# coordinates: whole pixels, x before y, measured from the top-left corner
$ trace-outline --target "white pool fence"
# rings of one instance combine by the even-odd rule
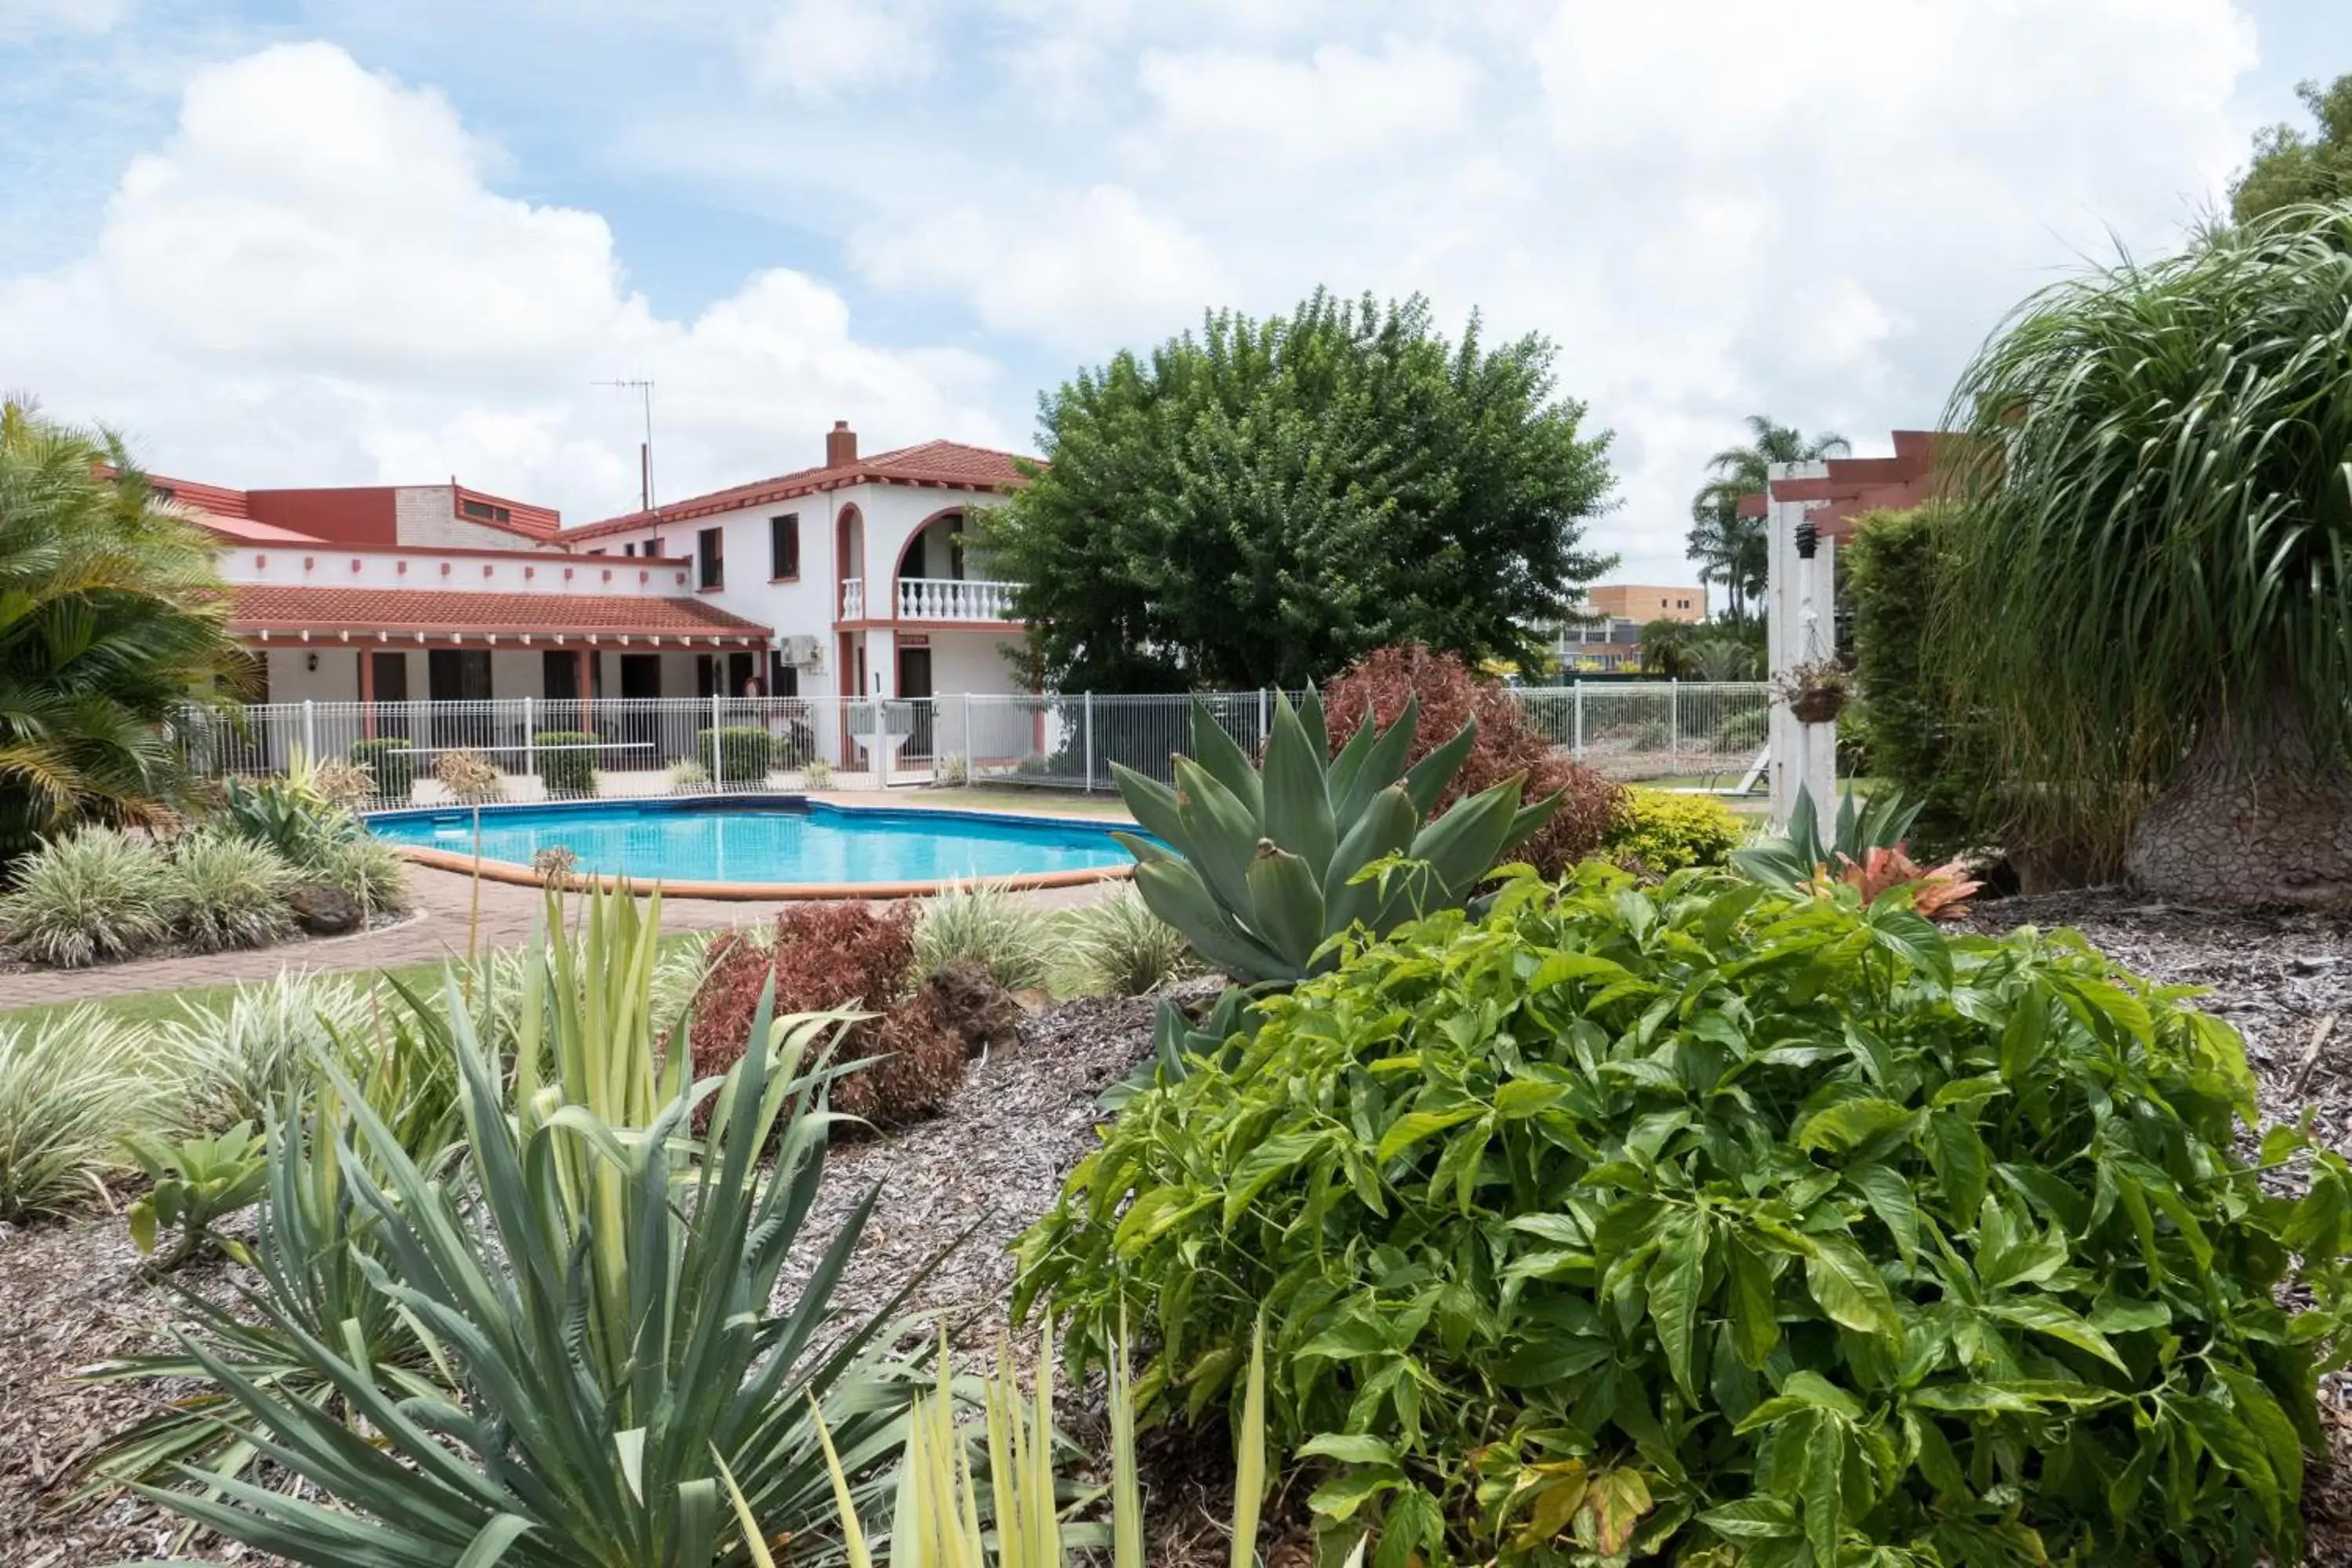
[[[436,760],[457,751],[477,753],[500,771],[507,800],[846,790],[974,783],[1114,791],[1113,762],[1167,781],[1173,753],[1190,750],[1190,696],[969,694],[904,700],[840,698],[508,700],[448,702],[300,702],[249,705],[230,715],[192,715],[181,736],[192,766],[208,778],[281,773],[298,758],[353,761],[369,767],[378,805],[444,804],[449,797],[433,775]],[[1769,697],[1764,683],[1580,682],[1568,687],[1516,689],[1521,709],[1554,745],[1619,781],[1666,781],[1701,788],[1734,788],[1763,749]],[[1200,693],[1219,723],[1249,751],[1263,745],[1275,709],[1272,691]]]

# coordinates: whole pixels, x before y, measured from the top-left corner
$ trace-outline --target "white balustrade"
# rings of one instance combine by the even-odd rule
[[[980,622],[1012,622],[1017,619],[1013,604],[1018,584],[994,581],[917,578],[902,578],[898,584],[898,620],[906,621]]]
[[[865,618],[864,584],[862,578],[848,578],[842,582],[840,618],[846,621]]]

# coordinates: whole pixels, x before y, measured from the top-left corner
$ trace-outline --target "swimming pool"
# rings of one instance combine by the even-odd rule
[[[943,810],[845,806],[768,799],[672,800],[485,807],[480,816],[484,874],[506,880],[536,881],[529,868],[539,851],[558,845],[572,850],[578,872],[630,879],[694,896],[774,898],[905,894],[958,881],[989,880],[1026,887],[1067,885],[1120,873],[1132,858],[1109,835],[1115,824]],[[470,870],[475,853],[472,813],[446,807],[375,814],[369,830],[425,864]]]

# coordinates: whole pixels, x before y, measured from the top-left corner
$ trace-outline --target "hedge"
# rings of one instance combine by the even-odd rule
[[[533,740],[536,771],[549,794],[593,794],[596,784],[595,752],[590,749],[597,744],[599,737],[590,732],[560,730],[534,731]]]

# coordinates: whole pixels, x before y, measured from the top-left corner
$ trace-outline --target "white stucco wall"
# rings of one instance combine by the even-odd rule
[[[241,544],[221,550],[216,564],[229,583],[291,586],[485,592],[580,596],[674,597],[690,592],[688,571],[683,564],[515,551],[370,549],[328,545]]]
[[[690,592],[698,533],[714,527],[723,531],[724,585],[706,595],[722,609],[771,626],[780,637],[814,636],[825,650],[822,672],[802,671],[803,695],[835,695],[855,684],[838,665],[835,546],[842,513],[856,507],[859,549],[847,574],[865,581],[866,619],[889,619],[891,579],[901,552],[914,531],[929,526],[935,540],[947,537],[940,514],[953,510],[971,513],[988,501],[982,493],[897,485],[860,485],[836,491],[795,497],[715,516],[679,520],[595,538],[576,548],[605,551],[600,562],[629,563],[623,547],[657,541],[667,555],[683,563]],[[930,634],[936,649],[952,638],[957,651],[934,658],[934,690],[1009,692],[1023,689],[1010,668],[992,651],[999,641],[1018,640],[1015,627],[1003,634],[937,630],[911,624],[903,629]],[[770,519],[789,513],[800,517],[800,574],[793,582],[772,582]],[[896,669],[891,635],[887,628],[864,632],[870,672],[864,689],[888,695],[895,691]],[[974,555],[966,562],[969,577],[986,576],[985,561]],[[947,548],[941,543],[926,568],[944,573]],[[690,672],[681,692],[692,694]]]

